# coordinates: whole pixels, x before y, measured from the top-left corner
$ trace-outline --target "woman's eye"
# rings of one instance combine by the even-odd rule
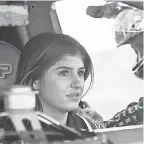
[[[71,73],[68,72],[70,71],[64,70],[59,73],[61,76],[67,76]]]
[[[84,76],[85,72],[86,71],[79,71],[78,74],[80,76]]]

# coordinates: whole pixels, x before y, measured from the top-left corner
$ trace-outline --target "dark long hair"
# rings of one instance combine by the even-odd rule
[[[24,50],[21,55],[20,58],[18,66],[17,74],[17,78],[15,84],[27,85],[32,86],[33,81],[40,78],[42,74],[56,62],[60,60],[63,56],[69,55],[76,56],[81,56],[84,66],[86,70],[85,71],[84,79],[86,80],[91,73],[91,82],[89,88],[89,90],[92,86],[93,82],[93,67],[92,62],[88,54],[85,49],[78,41],[71,37],[67,35],[51,32],[45,32],[36,36],[29,40],[29,41],[24,48]],[[39,103],[38,96],[37,98],[37,102]]]

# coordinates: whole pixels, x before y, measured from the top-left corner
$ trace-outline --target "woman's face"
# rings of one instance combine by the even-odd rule
[[[42,103],[42,107],[43,105],[43,104],[48,106],[48,108],[50,107],[54,109],[57,109],[63,112],[67,112],[75,110],[77,108],[82,96],[84,88],[84,75],[85,71],[84,64],[81,58],[80,57],[72,56],[67,56],[57,62],[46,71],[40,80],[40,90],[39,97]]]

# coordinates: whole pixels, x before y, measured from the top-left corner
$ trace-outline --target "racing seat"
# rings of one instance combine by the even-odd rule
[[[18,60],[19,62],[20,52],[16,47],[9,43],[8,42],[0,41],[0,112],[3,112],[4,110],[4,104],[2,91],[9,88],[10,87],[11,87],[15,80],[17,68]],[[4,127],[3,126],[3,122],[6,120],[4,118],[0,118],[0,128]]]
[[[17,66],[20,55],[20,52],[16,47],[9,43],[8,42],[0,41],[0,95],[2,91],[2,89],[7,89],[14,83],[16,75]],[[2,105],[0,104],[0,110],[2,110]],[[0,98],[0,102],[1,102],[2,98],[1,96]]]

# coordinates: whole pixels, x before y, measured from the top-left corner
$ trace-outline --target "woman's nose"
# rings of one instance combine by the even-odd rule
[[[82,88],[84,86],[84,82],[80,77],[76,76],[77,77],[74,77],[71,83],[71,87],[74,88]]]

